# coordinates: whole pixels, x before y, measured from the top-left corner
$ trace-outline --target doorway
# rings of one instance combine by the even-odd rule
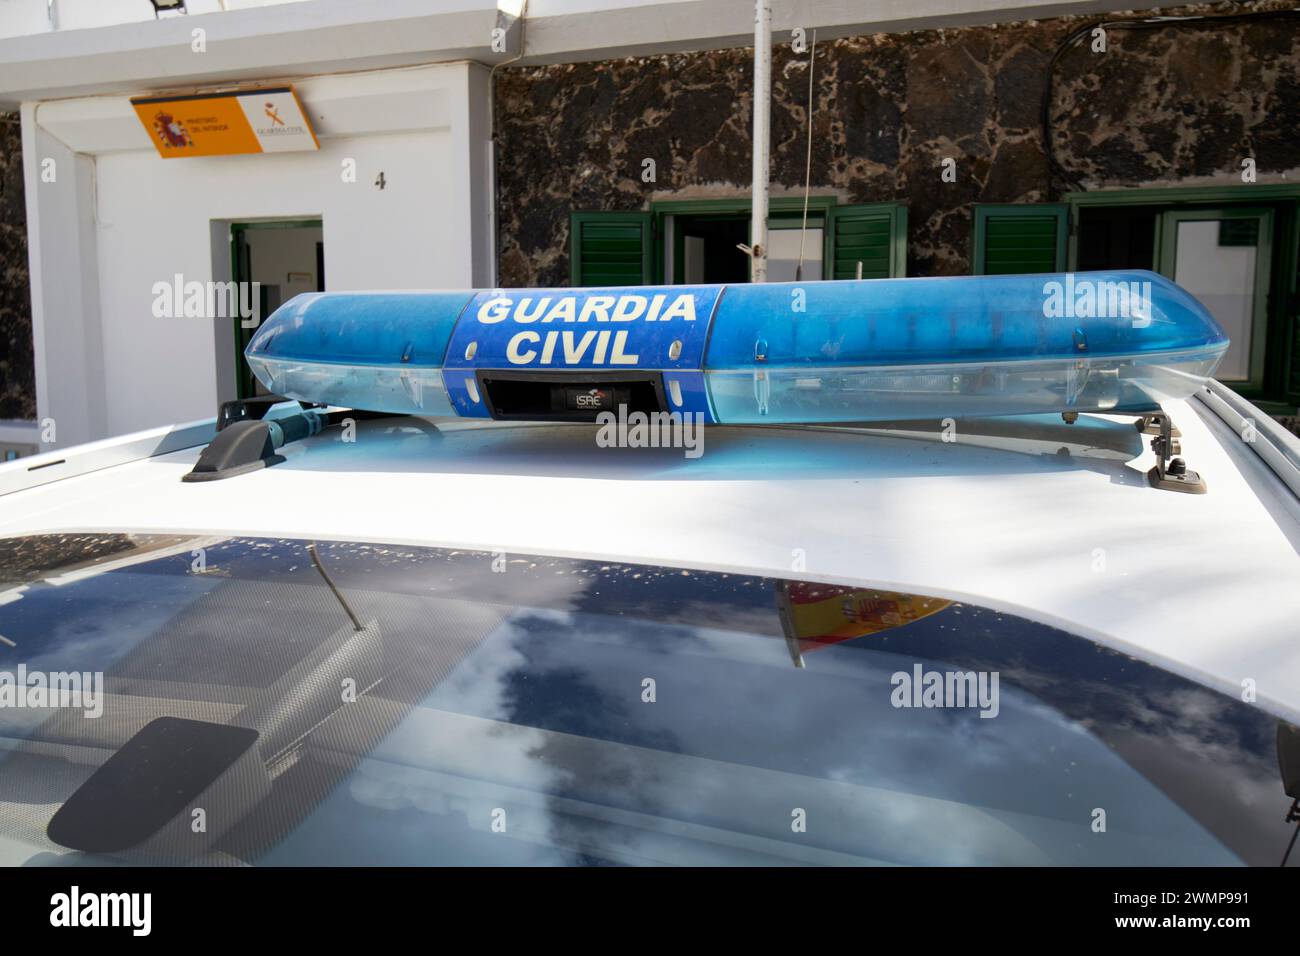
[[[1273,206],[1227,203],[1215,205],[1145,205],[1089,206],[1079,209],[1076,270],[1144,269],[1159,272],[1195,296],[1208,309],[1232,342],[1215,376],[1253,399],[1275,389],[1266,388],[1269,338],[1285,340],[1284,315],[1270,328],[1270,292],[1275,283],[1278,248],[1275,239],[1276,215]]]
[[[323,243],[323,226],[320,219],[241,221],[231,224],[231,274],[236,283],[257,283],[256,313],[255,322],[244,322],[237,316],[233,321],[236,356],[237,396],[242,399],[267,394],[267,390],[256,380],[243,357],[244,351],[261,321],[294,296],[306,292],[325,291]]]
[[[672,284],[711,284],[744,283],[749,281],[749,257],[737,246],[749,243],[749,217],[744,215],[696,215],[672,217]]]

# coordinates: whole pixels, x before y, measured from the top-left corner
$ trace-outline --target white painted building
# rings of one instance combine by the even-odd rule
[[[55,447],[214,414],[217,402],[238,395],[238,331],[229,319],[156,317],[154,284],[180,275],[187,281],[257,280],[269,291],[269,307],[302,289],[438,288],[492,285],[494,276],[490,111],[491,67],[526,49],[525,63],[563,62],[670,50],[749,45],[753,0],[534,0],[522,11],[522,0],[190,0],[185,14],[156,14],[152,0],[0,0],[0,108],[21,110],[38,418],[54,420]],[[129,98],[156,93],[189,93],[293,83],[319,139],[319,151],[161,159]],[[817,28],[823,37],[1093,11],[1118,5],[1094,0],[914,0],[873,4],[809,1],[774,3],[773,29]],[[0,426],[0,442],[38,439],[37,422]],[[344,181],[348,160],[355,161],[355,182]]]

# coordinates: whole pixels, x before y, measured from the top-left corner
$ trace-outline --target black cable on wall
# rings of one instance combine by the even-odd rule
[[[1051,112],[1053,103],[1055,71],[1061,57],[1100,27],[1105,30],[1158,30],[1173,26],[1201,27],[1282,19],[1300,22],[1300,9],[1258,11],[1219,15],[1160,16],[1097,21],[1085,24],[1070,32],[1056,49],[1048,63],[1041,107],[1041,121],[1044,151],[1048,165],[1048,193],[1050,199],[1058,195],[1057,183],[1078,190],[1083,188],[1082,183],[1068,172],[1058,161],[1055,153]]]

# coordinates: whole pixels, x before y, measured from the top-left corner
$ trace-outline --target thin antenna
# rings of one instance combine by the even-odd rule
[[[809,64],[809,88],[807,112],[807,142],[804,203],[800,239],[800,250],[795,279],[801,282],[804,259],[805,242],[809,203],[812,141],[812,123],[814,92],[814,72],[816,33],[816,28],[812,33]]]
[[[360,631],[364,629],[360,622],[327,573],[318,555],[315,542],[311,541],[308,546],[308,550],[314,565],[333,594],[343,608],[353,624],[355,631]]]

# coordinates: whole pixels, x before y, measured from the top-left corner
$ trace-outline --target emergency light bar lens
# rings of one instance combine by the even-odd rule
[[[728,286],[712,325],[704,372],[717,421],[734,423],[864,421],[894,418],[962,417],[1064,411],[1107,411],[1189,396],[1214,371],[1229,342],[1202,304],[1165,278],[1150,272],[1101,272],[1080,274],[941,278]]]
[[[288,398],[374,411],[447,417],[454,414],[443,380],[441,369],[449,335],[472,294],[440,292],[358,292],[354,293],[312,293],[296,296],[265,321],[246,349],[246,358],[255,376],[268,390]]]
[[[1219,361],[1222,352],[1208,349],[1198,354],[1184,353],[1173,359],[1160,357],[1063,363],[1059,360],[987,363],[974,370],[966,364],[884,367],[788,369],[706,372],[705,376],[717,421],[734,423],[792,422],[852,422],[893,419],[996,416],[1061,411],[1107,412],[1122,409],[1146,410],[1164,398],[1186,397],[1202,383]]]
[[[288,362],[249,357],[249,364],[256,377],[273,393],[290,398],[351,408],[392,413],[434,416],[450,416],[454,414],[439,369],[407,369],[367,366],[348,366],[320,363]]]
[[[1188,397],[1211,375],[1229,345],[1223,332],[1199,301],[1155,272],[1126,271],[1054,275],[993,276],[741,285],[459,292],[319,293],[296,297],[267,320],[246,349],[250,367],[266,387],[288,397],[383,412],[484,417],[502,413],[491,403],[491,381],[534,381],[562,391],[614,380],[652,379],[669,412],[696,412],[717,423],[801,423],[1147,409],[1161,401]]]

